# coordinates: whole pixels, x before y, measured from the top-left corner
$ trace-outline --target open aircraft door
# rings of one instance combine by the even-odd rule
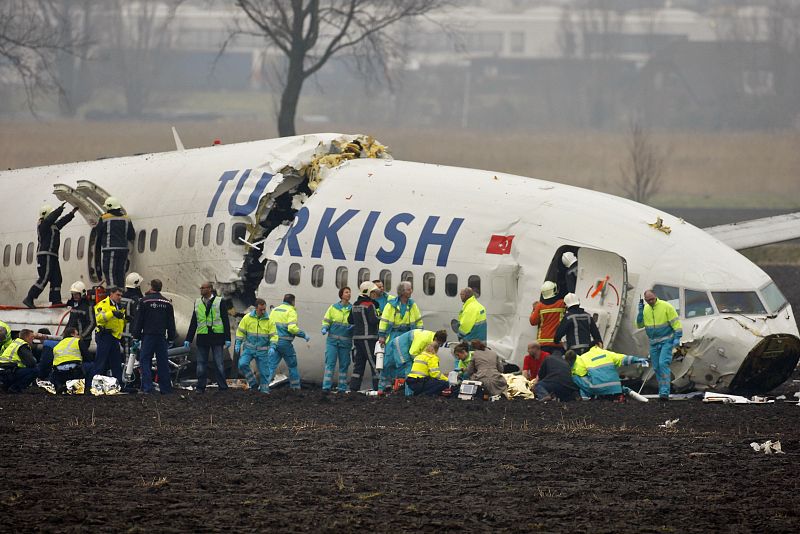
[[[605,346],[610,347],[621,323],[624,313],[627,288],[627,267],[625,259],[613,252],[584,248],[580,248],[577,253],[578,263],[578,274],[576,286],[576,294],[580,298],[582,307],[589,313],[594,316]]]

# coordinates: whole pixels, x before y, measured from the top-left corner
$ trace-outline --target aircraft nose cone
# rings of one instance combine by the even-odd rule
[[[792,334],[769,334],[761,340],[748,354],[730,385],[730,393],[748,395],[768,392],[777,387],[789,378],[800,360],[800,339]]]

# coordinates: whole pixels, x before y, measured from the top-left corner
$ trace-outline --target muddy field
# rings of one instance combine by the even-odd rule
[[[256,531],[348,532],[358,529],[387,531],[704,532],[796,532],[800,519],[800,408],[793,403],[753,406],[707,405],[697,401],[621,405],[607,402],[547,403],[523,402],[471,403],[440,399],[369,398],[356,394],[325,397],[314,389],[296,393],[277,389],[269,398],[242,391],[197,395],[185,392],[164,398],[131,395],[102,398],[56,398],[39,391],[0,397],[0,439],[6,452],[0,458],[0,531]],[[768,269],[796,308],[800,310],[800,273],[796,268],[774,267]],[[785,455],[767,455],[751,450],[749,443],[780,439]],[[681,419],[673,430],[659,428],[667,419]],[[800,385],[789,381],[780,391],[792,394]]]

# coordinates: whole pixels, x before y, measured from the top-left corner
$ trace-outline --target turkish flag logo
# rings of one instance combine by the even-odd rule
[[[486,250],[486,254],[496,254],[501,255],[506,254],[510,254],[511,250],[512,242],[515,236],[513,235],[506,236],[498,235],[492,235]]]

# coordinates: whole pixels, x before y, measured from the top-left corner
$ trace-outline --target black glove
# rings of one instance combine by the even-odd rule
[[[118,319],[124,319],[125,317],[125,313],[119,310],[115,310],[111,312],[113,316]]]

